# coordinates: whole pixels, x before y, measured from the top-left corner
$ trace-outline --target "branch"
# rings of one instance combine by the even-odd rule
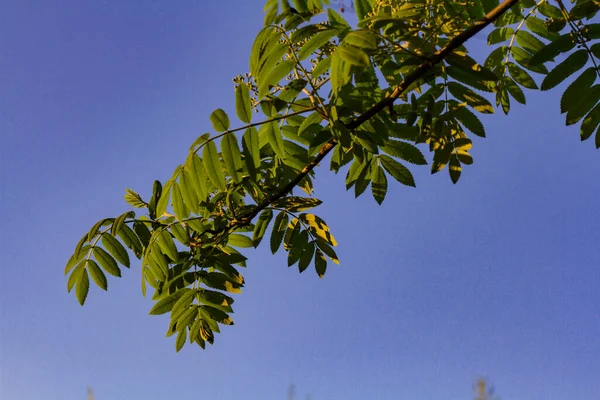
[[[406,91],[411,84],[425,76],[429,71],[451,53],[496,20],[511,7],[519,2],[519,0],[505,0],[472,26],[455,37],[445,46],[432,55],[429,59],[421,64],[409,74],[404,79],[394,90],[390,96],[376,104],[370,109],[346,125],[348,130],[354,130],[383,110],[392,105],[396,99]],[[318,153],[314,158],[296,177],[283,187],[261,201],[253,211],[242,218],[229,223],[225,230],[233,229],[249,224],[255,216],[271,204],[285,196],[296,186],[325,158],[338,143],[336,139],[332,138],[320,148]]]

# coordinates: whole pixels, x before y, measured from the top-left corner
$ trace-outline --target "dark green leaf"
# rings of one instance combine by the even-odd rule
[[[252,242],[255,248],[259,245],[273,216],[273,211],[270,209],[265,209],[260,215],[256,223],[253,233]]]
[[[485,137],[485,130],[483,125],[480,121],[477,116],[465,107],[460,107],[452,112],[453,114],[459,121],[463,126],[476,135],[481,137]]]
[[[271,235],[270,242],[270,247],[273,254],[275,254],[279,248],[283,239],[286,229],[288,225],[289,219],[286,212],[280,212],[275,219],[274,224]]]
[[[579,50],[569,55],[564,61],[559,64],[546,76],[541,85],[541,90],[548,90],[558,85],[571,75],[577,71],[584,67],[589,57],[587,50]]]
[[[377,203],[381,205],[386,195],[388,186],[387,185],[387,179],[381,165],[378,165],[377,159],[374,158],[372,168],[371,187],[373,196]]]
[[[327,261],[324,255],[321,251],[320,249],[316,249],[315,256],[315,269],[317,273],[320,278],[324,278],[323,277],[326,271],[327,265]]]
[[[387,172],[399,182],[405,185],[415,187],[415,182],[411,172],[404,166],[392,158],[388,156],[384,155],[380,155],[379,160]]]
[[[392,156],[397,157],[411,163],[418,165],[426,165],[427,161],[419,149],[415,146],[407,142],[394,140],[388,140],[382,148],[384,152]]]
[[[593,86],[587,90],[586,90],[581,93],[581,97],[576,106],[571,109],[567,112],[566,121],[566,125],[571,125],[577,122],[582,118],[594,107],[599,103],[600,99],[600,84]]]
[[[569,85],[563,93],[561,97],[560,105],[561,113],[564,113],[576,107],[583,94],[593,85],[597,77],[597,73],[594,67],[591,67],[587,69]]]
[[[510,74],[515,81],[524,87],[531,89],[538,89],[537,85],[531,76],[524,70],[512,62],[508,62],[507,67]]]

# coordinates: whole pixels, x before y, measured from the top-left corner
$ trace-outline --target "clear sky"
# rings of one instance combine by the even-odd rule
[[[579,143],[577,128],[566,128],[558,110],[558,92],[528,95],[529,106],[514,106],[512,115],[487,118],[488,139],[475,141],[473,166],[466,169],[459,184],[453,187],[446,173],[430,176],[427,167],[416,168],[417,190],[393,184],[382,207],[368,194],[356,200],[344,190],[344,176],[331,176],[324,167],[318,171],[317,195],[325,201],[319,212],[336,235],[342,265],[329,269],[325,278],[287,268],[283,254],[273,257],[266,246],[250,253],[245,292],[235,298],[235,326],[225,328],[206,352],[189,345],[176,355],[173,340],[164,338],[168,318],[148,316],[152,301],[141,297],[139,264],[134,264],[121,280],[110,279],[108,294],[93,286],[83,309],[67,291],[62,269],[78,239],[99,219],[125,212],[124,189],[128,186],[148,196],[153,179],[167,179],[196,136],[210,129],[209,114],[219,106],[231,111],[234,100],[231,78],[247,70],[249,49],[262,23],[262,0],[195,1],[3,0],[0,5],[0,62],[1,208],[0,251],[1,263],[0,400],[82,400],[87,386],[93,386],[97,400],[188,398],[284,400],[289,384],[297,384],[299,399],[310,393],[313,400],[404,399],[471,399],[471,386],[478,376],[488,377],[505,400],[570,400],[598,398],[600,391],[600,208],[600,155],[591,142]]]

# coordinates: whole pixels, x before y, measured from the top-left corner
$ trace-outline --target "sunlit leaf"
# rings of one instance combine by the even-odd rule
[[[223,132],[229,129],[230,121],[228,116],[225,111],[219,108],[211,113],[210,120],[216,132]]]
[[[247,123],[251,123],[252,117],[252,105],[250,101],[250,98],[248,86],[242,82],[237,86],[236,91],[236,113],[238,117],[242,122]]]
[[[87,260],[87,268],[90,275],[95,283],[101,288],[106,291],[107,289],[107,279],[105,275],[98,265],[94,260]]]
[[[204,166],[210,180],[215,186],[221,190],[225,190],[225,178],[222,169],[220,160],[218,155],[216,146],[214,142],[208,142],[203,149],[203,156]]]

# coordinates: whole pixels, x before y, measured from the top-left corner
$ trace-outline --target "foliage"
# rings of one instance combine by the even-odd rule
[[[67,284],[82,305],[87,297],[91,278],[101,289],[108,290],[107,274],[120,278],[122,267],[130,268],[130,254],[141,260],[141,283],[144,296],[149,289],[155,302],[149,314],[171,314],[166,336],[176,335],[177,352],[185,343],[212,344],[220,324],[232,325],[232,295],[240,292],[245,283],[239,268],[247,267],[243,249],[260,245],[265,237],[272,252],[287,251],[287,262],[303,272],[312,265],[322,278],[331,262],[339,263],[334,247],[338,244],[324,220],[311,211],[322,202],[313,196],[314,168],[326,158],[333,173],[345,172],[345,186],[359,196],[369,189],[380,205],[385,199],[390,179],[407,186],[416,186],[411,169],[428,163],[421,150],[427,145],[432,154],[431,173],[447,169],[454,184],[460,179],[464,166],[473,164],[471,136],[486,137],[486,129],[477,114],[494,114],[494,104],[508,114],[513,101],[526,104],[525,90],[551,90],[575,74],[561,96],[560,109],[569,125],[578,124],[582,141],[595,136],[595,145],[600,148],[600,93],[598,60],[600,56],[600,24],[589,22],[600,10],[599,0],[554,1],[512,0],[355,0],[354,7],[359,22],[355,28],[323,0],[267,0],[264,28],[258,33],[250,55],[250,72],[234,79],[236,116],[242,125],[233,129],[228,113],[219,108],[209,116],[215,133],[204,133],[193,142],[186,159],[166,182],[155,181],[151,197],[146,200],[129,188],[124,199],[146,215],[128,211],[115,218],[103,218],[82,237],[66,266]],[[471,57],[465,43],[487,27],[490,54],[480,62]]]

